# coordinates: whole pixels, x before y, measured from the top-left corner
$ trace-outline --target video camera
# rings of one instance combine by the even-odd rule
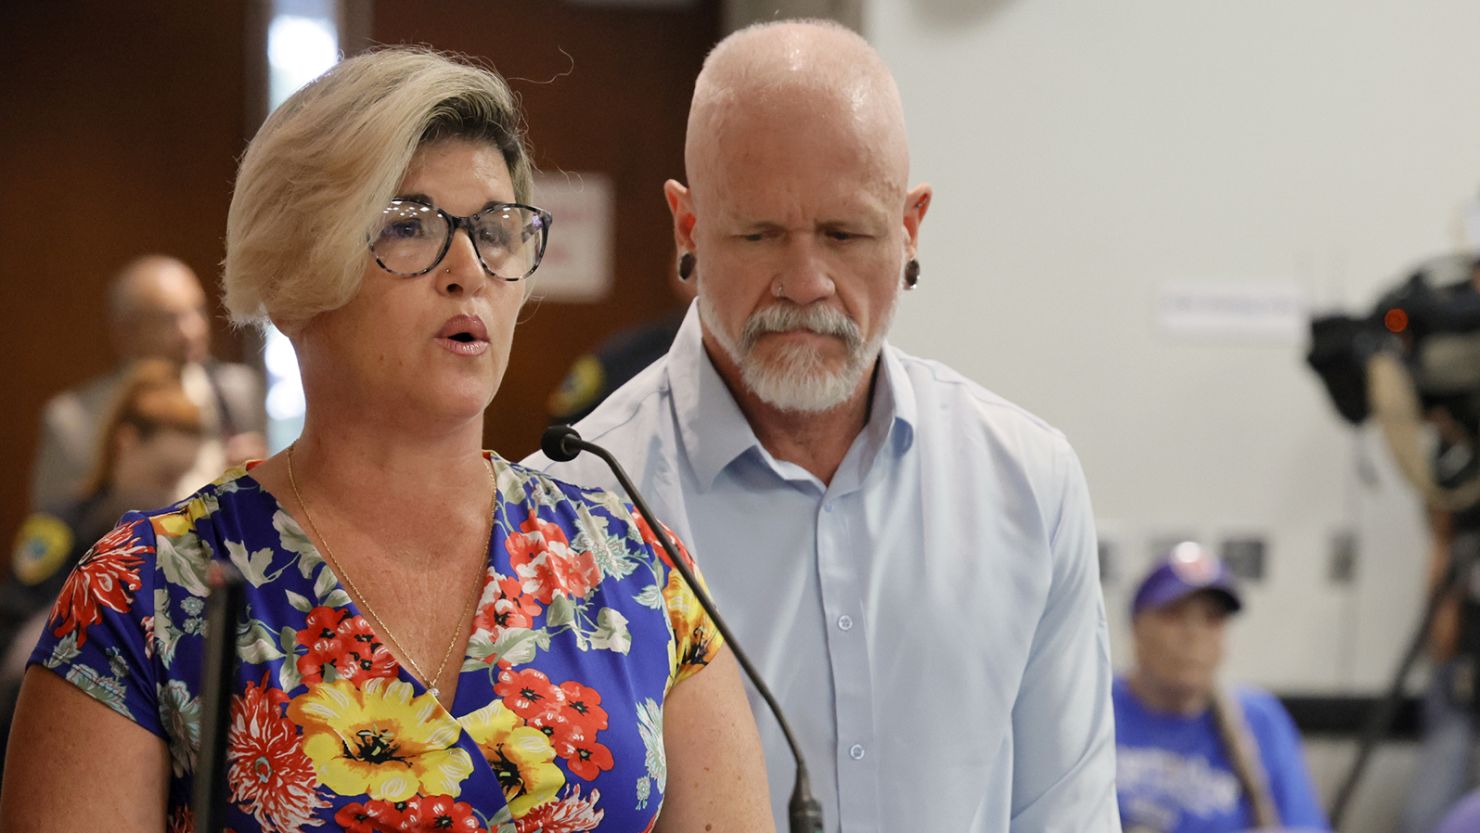
[[[1402,283],[1383,294],[1370,314],[1358,317],[1337,314],[1314,317],[1311,323],[1311,346],[1306,360],[1321,379],[1339,414],[1353,425],[1362,424],[1372,413],[1369,365],[1375,355],[1398,356],[1420,401],[1424,418],[1438,429],[1439,441],[1433,455],[1433,479],[1442,488],[1453,489],[1480,476],[1480,457],[1475,450],[1480,444],[1480,258],[1466,255],[1437,258],[1420,264]]]

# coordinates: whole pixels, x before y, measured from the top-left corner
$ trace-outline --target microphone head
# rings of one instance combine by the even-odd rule
[[[580,454],[581,450],[575,443],[581,439],[579,433],[569,425],[557,425],[547,428],[543,433],[540,444],[541,450],[549,459],[555,462],[566,462],[572,460]]]

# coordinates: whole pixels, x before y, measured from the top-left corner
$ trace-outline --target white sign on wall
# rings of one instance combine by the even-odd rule
[[[534,184],[534,203],[553,215],[548,246],[539,270],[535,274],[534,295],[553,302],[588,303],[600,301],[610,293],[614,278],[614,187],[608,175],[597,173],[558,172],[537,174]]]
[[[1298,341],[1306,336],[1308,329],[1308,305],[1303,291],[1297,285],[1284,283],[1208,283],[1174,282],[1161,285],[1157,305],[1157,321],[1164,332],[1180,336],[1230,337],[1262,341]]]

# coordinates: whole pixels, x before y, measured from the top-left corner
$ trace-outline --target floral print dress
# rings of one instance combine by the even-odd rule
[[[301,528],[245,469],[237,469],[168,510],[129,514],[85,555],[65,584],[32,659],[167,742],[172,764],[168,812],[170,833],[194,829],[189,806],[199,742],[207,564],[213,559],[230,560],[246,578],[247,617],[236,626],[237,675],[228,743],[229,825],[233,831],[454,831],[501,833],[650,830],[662,803],[666,777],[662,711],[668,689],[712,660],[721,643],[710,621],[639,515],[605,491],[580,489],[488,454],[497,472],[498,497],[484,585],[450,713],[395,660]]]

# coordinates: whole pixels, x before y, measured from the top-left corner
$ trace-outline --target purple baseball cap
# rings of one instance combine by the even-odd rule
[[[1243,606],[1231,573],[1225,564],[1214,554],[1195,542],[1183,542],[1174,547],[1160,558],[1137,589],[1132,605],[1132,616],[1145,610],[1160,608],[1179,601],[1197,592],[1209,592],[1219,597],[1225,604],[1229,613],[1238,612]]]

